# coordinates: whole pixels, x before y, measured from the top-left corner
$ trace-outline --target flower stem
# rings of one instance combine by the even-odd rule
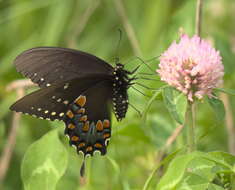
[[[201,32],[201,28],[202,16],[202,8],[203,0],[197,0],[196,10],[195,25],[195,34],[199,36],[200,36]]]
[[[188,151],[189,153],[194,151],[196,150],[195,135],[195,131],[194,133],[195,127],[195,104],[191,103],[193,102],[188,102],[188,105],[185,117],[185,124],[184,124],[187,131],[187,135]]]

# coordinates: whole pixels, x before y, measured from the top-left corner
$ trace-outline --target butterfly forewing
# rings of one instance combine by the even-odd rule
[[[21,54],[15,59],[14,63],[18,72],[29,78],[34,82],[38,84],[40,87],[44,87],[52,85],[52,84],[64,82],[76,78],[89,75],[90,74],[96,74],[111,75],[113,68],[107,63],[101,59],[97,57],[87,53],[80,51],[66,48],[50,47],[41,47],[37,48],[34,48],[26,51]]]
[[[19,100],[10,107],[10,109],[15,111],[20,112],[44,119],[56,120],[54,119],[62,120],[64,115],[68,108],[68,105],[76,99],[78,95],[100,82],[108,79],[108,77],[100,75],[92,75],[85,77],[80,77],[60,84],[52,85],[52,86],[40,89],[26,96]]]

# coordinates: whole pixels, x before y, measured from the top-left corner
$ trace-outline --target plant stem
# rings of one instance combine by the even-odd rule
[[[13,113],[12,124],[9,134],[8,139],[7,137],[7,142],[5,146],[2,154],[0,160],[0,186],[2,185],[5,177],[9,168],[10,164],[13,154],[14,149],[16,144],[16,139],[20,125],[19,124],[21,115],[18,113]],[[18,98],[22,98],[24,94],[24,90],[23,88],[19,88],[18,90],[17,88],[17,94]]]
[[[235,131],[234,116],[232,110],[231,102],[228,95],[224,93],[221,93],[220,97],[224,104],[226,112],[225,118],[226,126],[228,137],[228,147],[229,153],[234,154],[235,156]]]
[[[123,1],[121,0],[114,0],[115,7],[117,11],[118,15],[120,18],[122,22],[124,28],[126,32],[128,38],[132,47],[133,51],[136,56],[142,57],[142,53],[139,42],[136,36],[136,34],[133,27],[132,26],[126,13],[125,6],[124,8]]]
[[[201,32],[201,24],[202,18],[201,20],[202,16],[202,8],[203,0],[197,0],[196,12],[195,23],[195,34],[199,36],[200,36]]]
[[[188,151],[189,153],[194,151],[196,150],[195,135],[195,131],[194,133],[195,127],[195,104],[189,101],[188,102],[188,106],[185,117],[185,123],[184,125],[187,130],[187,135]],[[197,0],[196,10],[195,23],[195,34],[199,36],[201,35],[201,31],[202,15],[202,10],[203,0]]]
[[[187,138],[188,148],[188,152],[190,153],[196,150],[195,135],[195,131],[194,133],[195,127],[195,104],[191,103],[193,102],[188,102],[188,105],[185,117],[185,123],[184,125],[187,131]]]

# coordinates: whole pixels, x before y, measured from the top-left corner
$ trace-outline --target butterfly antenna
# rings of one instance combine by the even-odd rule
[[[138,113],[141,118],[142,116],[142,114],[136,107],[129,103],[130,106]]]
[[[119,27],[118,31],[119,33],[119,38],[118,43],[116,48],[116,52],[115,61],[117,64],[119,61],[119,50],[121,42],[122,36],[122,31]]]

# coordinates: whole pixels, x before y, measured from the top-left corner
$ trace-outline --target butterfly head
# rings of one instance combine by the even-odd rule
[[[119,69],[124,69],[124,65],[120,63],[117,63],[115,68],[118,70]]]
[[[119,57],[115,57],[115,67],[114,68],[115,70],[124,69],[124,65],[122,64],[121,63]]]

